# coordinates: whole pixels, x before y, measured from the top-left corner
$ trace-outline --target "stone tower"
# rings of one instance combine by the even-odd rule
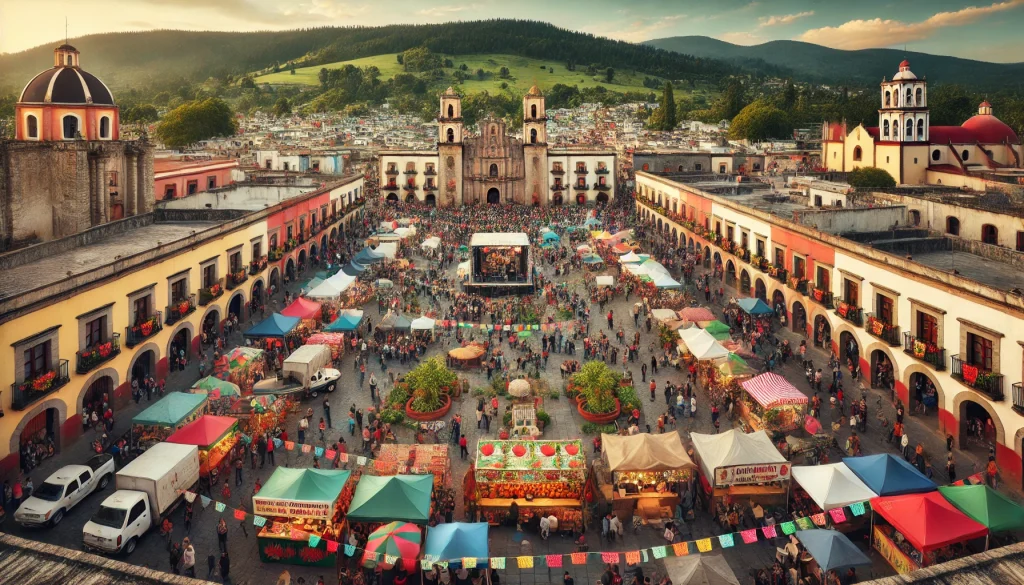
[[[450,86],[440,98],[440,108],[438,120],[438,186],[441,193],[439,206],[455,206],[463,204],[463,125],[461,109],[461,98]]]
[[[548,171],[547,150],[545,98],[535,84],[523,98],[523,140],[524,150],[526,203],[546,206],[550,204],[549,192],[550,192]]]

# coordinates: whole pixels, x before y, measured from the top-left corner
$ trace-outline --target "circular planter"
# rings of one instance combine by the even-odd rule
[[[621,412],[621,405],[619,399],[615,398],[615,408],[612,412],[600,414],[594,414],[584,410],[583,405],[585,401],[581,399],[577,401],[577,408],[579,413],[586,421],[597,424],[609,424],[617,419]]]
[[[408,418],[418,421],[431,421],[443,418],[449,411],[452,405],[451,397],[447,394],[442,394],[444,401],[443,406],[434,411],[425,413],[412,410],[412,404],[414,399],[410,397],[405,406],[405,413]]]

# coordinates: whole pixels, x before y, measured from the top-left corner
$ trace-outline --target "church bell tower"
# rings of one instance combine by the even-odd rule
[[[463,122],[461,112],[461,99],[451,86],[440,96],[440,110],[438,120],[438,153],[439,157],[438,168],[439,185],[442,195],[438,206],[454,206],[463,204]]]
[[[526,203],[547,206],[550,200],[548,173],[546,123],[545,98],[535,84],[523,98],[523,136],[526,190]]]

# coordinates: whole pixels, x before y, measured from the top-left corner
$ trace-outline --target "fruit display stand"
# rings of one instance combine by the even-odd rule
[[[327,552],[327,540],[341,542],[345,529],[345,513],[353,497],[351,472],[343,470],[301,469],[278,467],[259,493],[253,497],[253,513],[267,518],[267,522],[257,535],[260,558],[263,562],[272,562],[311,566],[331,567],[336,565],[338,552]],[[315,547],[308,544],[311,533],[321,538]]]
[[[385,444],[380,446],[380,452],[373,468],[374,475],[389,476],[404,474],[418,475],[423,474],[432,474],[434,478],[434,489],[451,487],[449,446],[442,444]]]
[[[207,477],[212,469],[217,469],[239,440],[238,423],[237,419],[230,417],[204,415],[182,428],[167,438],[167,442],[190,445],[195,445],[199,448],[200,474]]]
[[[543,512],[559,519],[559,529],[565,531],[580,531],[584,529],[582,511],[582,498],[586,481],[586,460],[580,440],[558,441],[497,441],[478,442],[474,477],[476,485],[474,492],[479,519],[493,525],[504,523],[513,500],[520,509],[519,523],[526,523],[536,513]]]

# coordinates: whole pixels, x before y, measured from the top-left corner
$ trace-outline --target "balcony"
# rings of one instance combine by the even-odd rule
[[[417,190],[417,186],[414,184],[405,184],[402,189],[408,192],[414,192]]]
[[[18,411],[26,409],[29,405],[58,390],[70,381],[68,360],[59,360],[57,366],[52,370],[44,372],[32,379],[19,383],[12,384],[12,409]]]
[[[295,249],[299,245],[299,241],[294,238],[290,238],[285,241],[284,246],[284,251],[287,252]]]
[[[768,274],[781,283],[786,283],[788,278],[788,272],[786,269],[777,267],[773,265],[769,264],[767,268]]]
[[[756,269],[762,272],[766,272],[769,265],[767,259],[762,256],[757,254],[753,254],[750,261],[751,265]]]
[[[222,281],[219,280],[207,287],[199,289],[199,302],[200,306],[205,306],[224,294],[224,289]]]
[[[434,168],[432,168],[428,167],[424,172],[425,177],[426,176],[436,176],[436,172]]]
[[[270,250],[268,258],[269,261],[276,261],[280,260],[283,256],[285,252],[284,247],[275,247]]]
[[[562,191],[566,189],[566,186],[562,184],[555,184],[551,186],[551,190],[554,191]]]
[[[400,173],[399,172],[396,168],[388,168],[384,173],[388,176],[396,176]]]
[[[245,269],[240,269],[234,272],[229,272],[226,278],[227,288],[230,290],[235,288],[243,283],[248,279],[248,275]]]
[[[787,286],[792,289],[802,294],[807,295],[808,287],[808,280],[801,278],[797,276],[792,276],[787,279]]]
[[[196,310],[196,298],[194,294],[185,299],[179,300],[166,307],[165,312],[165,325],[173,325]]]
[[[573,189],[579,191],[585,191],[590,189],[590,185],[585,183],[578,183],[574,184]]]
[[[951,376],[967,386],[986,395],[994,401],[1000,401],[1004,399],[1002,387],[1003,378],[1001,374],[986,372],[978,367],[963,361],[958,354],[951,356]]]
[[[746,262],[750,261],[751,254],[749,249],[746,248],[741,245],[735,247],[734,254],[740,259]]]
[[[263,256],[259,258],[250,262],[249,265],[249,275],[256,275],[263,271],[267,267],[268,263],[268,256]]]
[[[937,370],[945,370],[945,350],[931,343],[916,337],[910,332],[904,332],[904,353],[930,364]]]
[[[99,365],[112,359],[121,353],[120,344],[120,334],[114,333],[109,341],[103,342],[99,342],[87,347],[76,354],[76,372],[79,374],[85,374],[95,368]]]
[[[418,173],[419,172],[414,169],[406,169],[408,170],[404,171],[404,175],[411,176],[417,175]]]
[[[554,175],[564,175],[565,170],[558,168],[554,168],[549,172]]]
[[[857,307],[852,304],[840,299],[836,306],[836,314],[848,321],[858,326],[863,326],[863,309]]]
[[[899,327],[886,322],[872,313],[868,313],[865,328],[868,333],[886,342],[891,346],[901,346]]]
[[[610,169],[598,167],[600,168],[596,169],[595,173],[599,175],[605,175],[609,174],[609,170]]]
[[[382,188],[386,189],[390,189],[397,190],[399,187],[396,182],[389,182]]]
[[[833,293],[820,288],[815,287],[812,288],[810,296],[817,302],[822,305],[827,309],[833,309],[834,307],[833,301],[834,297]]]
[[[145,340],[155,335],[162,330],[162,313],[156,310],[153,315],[145,319],[137,320],[137,324],[126,328],[126,347],[132,348],[141,343]]]
[[[1011,385],[1012,391],[1013,409],[1020,414],[1024,415],[1024,385],[1020,382]]]
[[[606,183],[599,183],[595,185],[595,189],[602,191],[606,191],[610,189],[611,187],[612,186]]]
[[[577,166],[575,170],[576,175],[577,174],[586,174],[589,172],[586,166]]]

